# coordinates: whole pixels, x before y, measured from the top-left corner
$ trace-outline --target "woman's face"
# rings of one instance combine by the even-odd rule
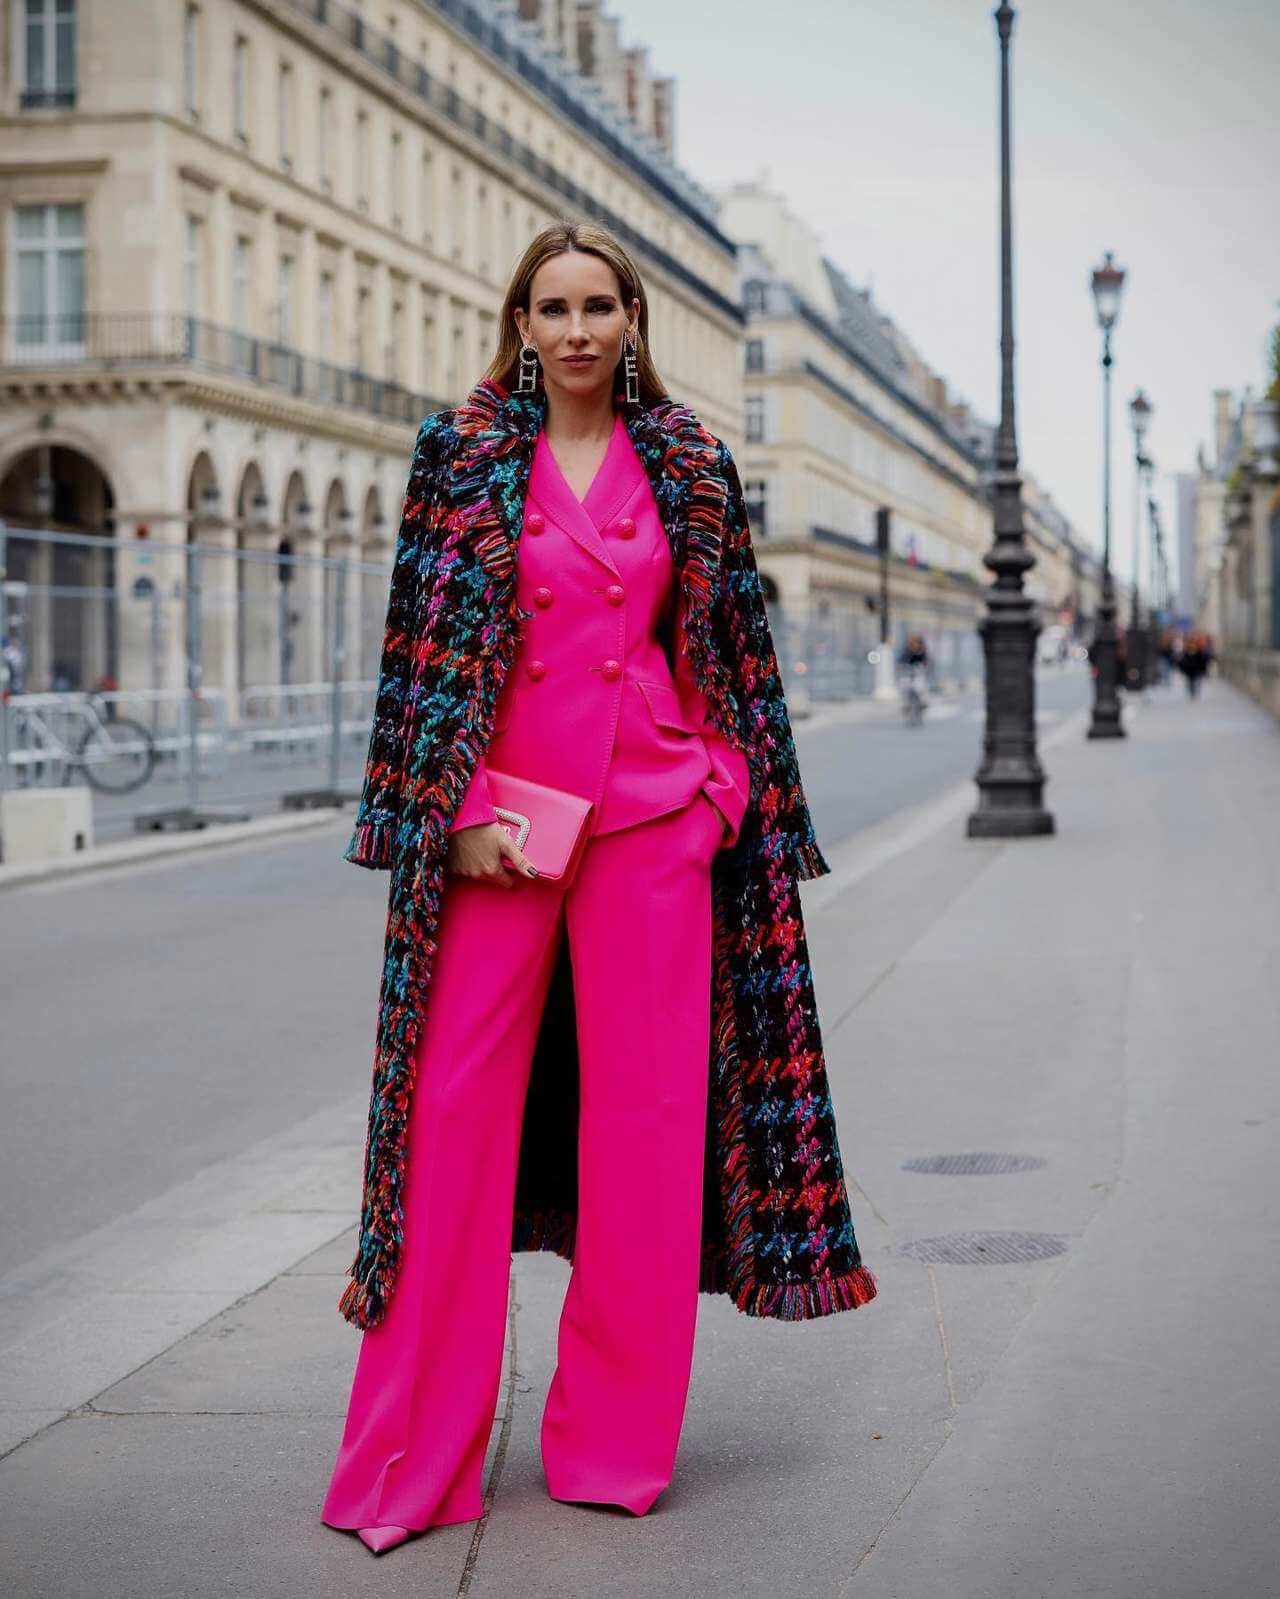
[[[562,393],[580,399],[600,389],[611,394],[616,367],[622,353],[624,336],[638,328],[639,300],[633,298],[629,306],[623,304],[616,275],[608,263],[594,254],[569,250],[547,259],[536,271],[530,285],[529,312],[517,307],[515,317],[522,341],[536,345],[548,394]]]

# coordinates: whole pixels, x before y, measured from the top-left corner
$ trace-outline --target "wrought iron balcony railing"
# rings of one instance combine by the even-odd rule
[[[346,408],[412,426],[443,404],[397,383],[309,356],[285,345],[173,312],[109,315],[22,316],[0,320],[0,346],[6,371],[36,366],[90,367],[99,372],[143,366],[182,366],[231,376],[312,402]]]

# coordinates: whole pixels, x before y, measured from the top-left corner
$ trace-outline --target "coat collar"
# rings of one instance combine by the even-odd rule
[[[513,580],[532,460],[545,417],[545,389],[523,396],[486,377],[477,384],[451,417],[458,443],[449,466],[448,497],[487,572],[495,578]],[[719,465],[719,442],[702,425],[693,411],[666,396],[652,405],[621,401],[621,416],[650,483],[672,551],[672,559],[690,611],[706,609],[713,591],[722,548],[729,485]]]

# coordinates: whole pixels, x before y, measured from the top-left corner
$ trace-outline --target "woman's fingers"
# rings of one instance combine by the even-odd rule
[[[497,869],[504,879],[517,875],[530,878],[537,876],[536,869],[501,826],[494,824],[497,829],[500,855]],[[511,861],[516,869],[516,873],[508,873],[501,863],[503,859]]]

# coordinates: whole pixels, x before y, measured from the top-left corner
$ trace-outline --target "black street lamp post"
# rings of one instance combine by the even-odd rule
[[[1170,594],[1167,563],[1164,548],[1158,505],[1154,495],[1149,495],[1147,507],[1152,539],[1153,584],[1153,609],[1152,646],[1148,656],[1149,681],[1155,683],[1159,678],[1159,662],[1164,644],[1164,631],[1168,623]]]
[[[1104,423],[1103,558],[1101,587],[1090,654],[1095,673],[1095,696],[1088,736],[1092,739],[1118,739],[1126,736],[1121,717],[1118,690],[1118,668],[1115,594],[1111,563],[1111,331],[1118,314],[1124,271],[1114,265],[1112,253],[1107,251],[1102,266],[1092,272],[1092,288],[1098,322],[1103,334]]]
[[[1148,631],[1143,625],[1140,586],[1142,531],[1142,509],[1149,472],[1153,464],[1143,448],[1153,408],[1140,388],[1130,402],[1129,411],[1135,446],[1135,484],[1133,508],[1131,600],[1126,661],[1125,688],[1131,692],[1140,692],[1148,682]]]
[[[1146,682],[1149,687],[1159,682],[1161,653],[1164,632],[1169,617],[1169,596],[1168,573],[1158,506],[1154,490],[1154,462],[1148,457],[1147,464],[1149,472],[1146,484],[1146,505],[1149,540],[1147,548],[1150,575],[1148,601],[1149,628],[1146,661]]]
[[[1036,751],[1034,652],[1039,625],[1034,605],[1023,590],[1023,575],[1036,563],[1025,537],[1016,437],[1013,364],[1012,255],[1009,63],[1009,46],[1015,12],[1004,2],[995,11],[1001,50],[1001,192],[1002,404],[995,447],[994,490],[994,543],[983,562],[996,577],[987,589],[985,618],[980,628],[985,654],[986,714],[983,756],[976,778],[979,790],[978,808],[968,817],[968,837],[1022,837],[1054,833],[1054,816],[1043,807],[1044,773]]]

